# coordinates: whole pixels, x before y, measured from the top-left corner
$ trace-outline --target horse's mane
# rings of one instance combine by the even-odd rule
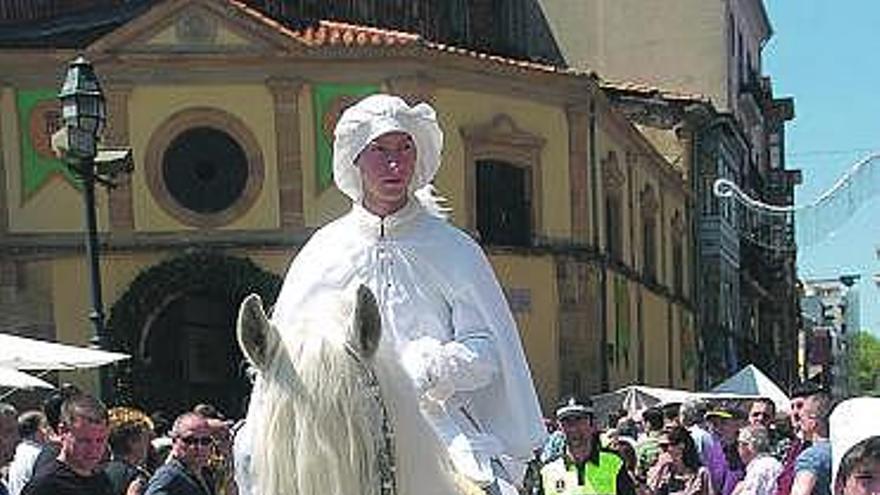
[[[352,320],[353,304],[344,304],[341,300],[331,304],[310,305],[309,312],[290,327],[278,329],[283,340],[254,388],[261,413],[248,416],[256,422],[252,425],[252,472],[257,473],[253,493],[264,495],[379,495],[380,479],[377,460],[383,441],[383,414],[381,405],[371,398],[368,381],[362,366],[346,349],[346,336]],[[383,338],[377,352],[367,364],[372,365],[379,382],[394,434],[397,494],[455,494],[455,490],[445,450],[419,412],[415,392],[401,367],[389,339]]]

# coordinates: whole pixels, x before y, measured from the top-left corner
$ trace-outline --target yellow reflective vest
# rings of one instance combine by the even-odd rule
[[[578,467],[574,464],[567,465],[564,456],[557,459],[545,465],[541,470],[541,480],[544,495],[617,495],[617,477],[623,466],[623,462],[617,455],[600,451],[598,465],[588,461],[583,464],[584,475],[579,476]],[[584,484],[579,485],[579,478],[583,478]]]

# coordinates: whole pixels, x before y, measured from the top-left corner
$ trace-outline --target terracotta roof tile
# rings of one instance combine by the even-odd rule
[[[659,97],[663,99],[677,101],[709,103],[710,99],[703,95],[695,93],[688,93],[665,89],[650,85],[645,83],[633,81],[617,81],[601,80],[599,84],[602,89],[612,91],[635,94],[646,97]]]
[[[333,46],[341,45],[346,46],[376,46],[407,45],[418,43],[421,37],[415,34],[351,24],[335,21],[321,20],[317,25],[308,27],[293,34],[294,38],[301,40],[312,46],[328,45]]]
[[[282,33],[311,47],[364,47],[419,46],[432,50],[491,62],[506,66],[549,73],[591,77],[596,77],[594,72],[554,66],[526,60],[515,59],[426,40],[418,34],[335,21],[322,20],[312,25],[296,31],[238,0],[227,0],[233,5],[259,21],[263,22]]]
[[[531,61],[506,57],[440,43],[425,41],[423,44],[428,48],[439,51],[488,61],[504,65],[530,70],[534,70],[548,73],[563,74],[577,76],[595,77],[594,71],[587,71],[571,68],[560,67]]]

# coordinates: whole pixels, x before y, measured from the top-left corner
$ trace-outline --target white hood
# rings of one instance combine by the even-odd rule
[[[441,152],[443,144],[443,133],[438,124],[435,111],[429,104],[421,103],[411,107],[400,97],[382,94],[378,94],[364,98],[343,112],[335,128],[333,168],[335,182],[338,188],[355,203],[360,203],[363,195],[361,174],[354,162],[362,150],[372,141],[383,134],[396,131],[407,133],[413,138],[417,151],[417,160],[412,180],[409,186],[410,195],[414,195],[416,191],[430,185],[440,165]]]

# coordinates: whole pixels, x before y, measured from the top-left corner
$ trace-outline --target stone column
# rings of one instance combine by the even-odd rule
[[[558,345],[560,390],[587,395],[597,392],[601,387],[600,374],[595,372],[599,366],[605,366],[602,361],[603,357],[600,347],[602,340],[598,305],[599,297],[597,293],[599,288],[597,267],[589,262],[579,261],[572,257],[562,255],[555,258],[559,302]]]
[[[9,208],[10,196],[7,186],[7,167],[12,165],[5,162],[5,152],[4,147],[13,142],[14,129],[3,128],[3,119],[0,117],[0,237],[5,236],[9,230]],[[3,114],[16,115],[13,99],[9,98],[7,92],[9,88],[6,83],[0,82],[0,110]]]
[[[589,165],[588,139],[589,127],[589,110],[585,104],[567,107],[567,116],[569,135],[569,179],[571,210],[571,233],[573,241],[578,244],[589,244],[589,191],[588,187]]]
[[[273,98],[275,122],[277,181],[278,179],[280,227],[283,230],[296,230],[304,227],[303,202],[303,181],[300,138],[298,95],[303,83],[295,80],[275,78],[267,80],[266,84]]]
[[[108,86],[106,93],[107,113],[108,121],[103,136],[103,143],[108,146],[115,147],[126,147],[130,146],[128,101],[132,90],[132,84],[115,82]],[[108,191],[109,202],[108,208],[109,222],[109,229],[114,232],[122,232],[129,233],[134,230],[134,222],[132,184],[132,174],[120,174],[116,180],[116,187]]]
[[[15,300],[16,296],[20,290],[18,267],[18,263],[11,256],[0,261],[0,303],[6,304]]]

